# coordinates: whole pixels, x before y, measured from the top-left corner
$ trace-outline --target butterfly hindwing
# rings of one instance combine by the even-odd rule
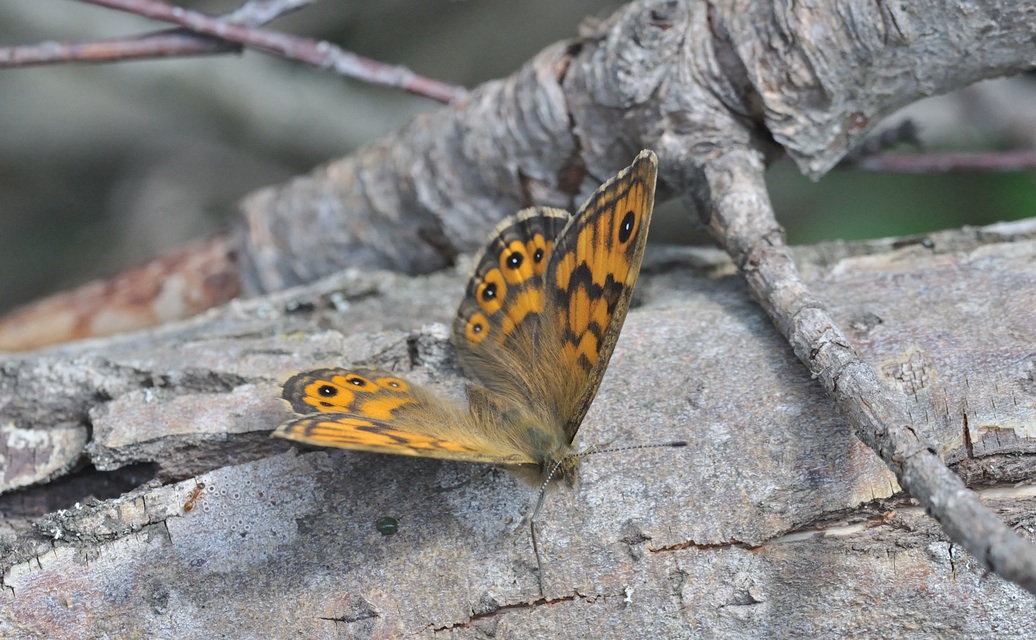
[[[300,416],[281,425],[273,435],[314,445],[445,459],[456,459],[505,464],[531,464],[532,460],[515,449],[495,442],[485,431],[486,423],[474,424],[465,408],[390,373],[368,368],[345,369],[327,368],[296,374],[285,383],[282,396]]]
[[[539,207],[524,210],[500,223],[491,233],[488,245],[475,259],[475,267],[454,323],[453,338],[461,365],[467,375],[494,390],[513,390],[515,377],[505,373],[509,363],[501,367],[501,360],[508,361],[510,354],[527,352],[544,308],[544,274],[556,237],[571,219],[570,213],[560,209]]]
[[[348,412],[391,417],[392,410],[413,401],[408,395],[411,385],[402,379],[376,369],[366,368],[345,369],[339,368],[323,368],[309,371],[294,375],[285,382],[282,392],[282,398],[290,403],[295,412],[301,414],[317,412]]]

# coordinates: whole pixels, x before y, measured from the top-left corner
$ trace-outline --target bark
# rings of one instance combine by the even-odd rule
[[[1,630],[26,637],[372,637],[430,636],[446,630],[460,637],[598,635],[609,637],[854,635],[877,638],[910,629],[928,636],[1029,636],[1034,603],[1020,588],[987,573],[907,497],[881,459],[859,441],[756,304],[731,263],[716,250],[652,248],[612,364],[578,439],[584,444],[622,445],[689,439],[691,447],[596,455],[585,459],[581,488],[549,495],[539,524],[546,593],[540,596],[525,515],[536,496],[503,471],[473,465],[338,451],[291,452],[267,435],[288,413],[278,400],[278,381],[297,368],[362,362],[387,367],[456,395],[463,392],[445,327],[463,287],[464,269],[413,278],[383,272],[349,271],[310,286],[231,305],[166,328],[4,358],[0,368],[4,422],[31,428],[42,451],[43,436],[72,424],[93,432],[84,454],[101,471],[6,495]],[[1031,222],[932,234],[930,245],[883,241],[801,248],[793,254],[800,272],[883,386],[903,397],[914,425],[1002,518],[1030,539],[1036,524],[1036,354],[1033,322],[1036,226]],[[86,497],[96,479],[147,463],[161,479],[196,477],[172,484],[150,483],[108,501]],[[65,509],[34,518],[42,510],[47,491],[60,494]],[[385,516],[399,521],[400,533],[383,537],[375,524]],[[5,451],[31,467],[33,445]],[[190,513],[182,509],[200,481],[205,484]]]
[[[17,622],[42,635],[87,630],[103,616],[121,632],[285,635],[310,621],[303,634],[552,634],[585,627],[599,633],[744,636],[865,632],[877,638],[911,625],[930,635],[1031,635],[1032,600],[1017,587],[983,574],[988,569],[1036,591],[1034,552],[1032,490],[1014,487],[984,507],[940,464],[941,456],[973,482],[1032,483],[1033,417],[1032,226],[935,237],[933,247],[880,245],[797,266],[783,239],[762,183],[765,156],[780,144],[810,175],[825,171],[890,109],[927,94],[1032,66],[1033,5],[993,4],[962,12],[958,3],[791,5],[637,2],[574,42],[549,48],[518,74],[288,186],[259,193],[247,203],[241,241],[245,285],[257,292],[308,281],[351,264],[363,267],[312,287],[237,304],[190,323],[120,340],[75,345],[4,363],[5,419],[17,429],[64,428],[50,441],[22,431],[9,450],[21,484],[53,477],[77,463],[68,453],[86,438],[89,459],[101,469],[137,464],[168,480],[210,469],[195,510],[181,510],[197,483],[143,488],[122,498],[50,515],[11,539],[4,581]],[[553,497],[541,515],[546,592],[540,599],[522,515],[529,496],[503,475],[445,463],[326,452],[272,456],[264,434],[285,416],[276,403],[276,381],[294,369],[356,361],[393,367],[460,393],[442,325],[413,330],[419,320],[448,322],[447,274],[414,280],[370,271],[378,265],[416,272],[439,267],[482,240],[485,229],[529,199],[551,204],[574,203],[643,147],[659,152],[662,182],[684,195],[747,279],[689,273],[678,255],[641,284],[644,306],[631,316],[582,438],[594,442],[693,441],[688,453],[649,450],[587,460],[583,492]],[[383,515],[400,520],[402,533],[382,539],[374,524]],[[955,543],[942,538],[919,510],[933,514]],[[758,299],[793,352],[748,300]],[[919,501],[921,510],[896,493],[897,480]],[[841,414],[834,413],[815,380],[832,395]],[[338,330],[312,338],[314,325]]]
[[[198,262],[229,269],[213,274],[250,295],[308,282],[349,266],[423,273],[450,265],[459,253],[474,251],[498,220],[531,203],[572,208],[644,147],[661,150],[662,185],[682,194],[695,187],[695,166],[729,145],[745,145],[768,154],[785,151],[811,176],[820,176],[861,140],[882,117],[918,98],[959,88],[975,81],[1030,70],[1035,59],[1028,39],[1035,23],[1033,3],[988,2],[967,11],[951,0],[896,5],[846,0],[819,6],[741,1],[711,5],[688,1],[641,0],[623,8],[607,21],[586,28],[580,38],[548,47],[510,78],[484,84],[450,106],[425,115],[349,157],[331,163],[289,183],[257,192],[242,203],[241,223],[233,236],[199,247]],[[194,311],[196,300],[226,301],[206,291],[181,291],[181,300],[155,296],[162,284],[139,282],[139,299],[153,308],[106,297],[107,287],[94,286],[95,302],[68,294],[53,304],[31,305],[0,320],[0,348],[21,349],[77,338],[80,334],[46,322],[56,303],[67,308],[71,327],[88,327],[98,336],[126,329],[122,321],[132,316],[139,324],[171,320]],[[114,310],[118,323],[108,323],[101,309]]]
[[[286,184],[257,192],[244,201],[238,236],[245,291],[264,292],[310,281],[349,266],[367,266],[413,273],[427,272],[450,264],[458,253],[475,251],[498,220],[531,203],[572,209],[644,147],[659,150],[662,189],[684,194],[701,185],[697,167],[731,145],[771,153],[784,150],[811,177],[821,176],[868,134],[883,116],[922,97],[962,87],[978,80],[1031,70],[1036,60],[1029,40],[1036,21],[1034,3],[993,2],[966,12],[949,0],[902,5],[845,1],[817,6],[746,1],[714,4],[658,0],[630,3],[601,24],[587,27],[579,39],[549,46],[511,77],[476,87],[464,100],[423,116],[355,153]]]

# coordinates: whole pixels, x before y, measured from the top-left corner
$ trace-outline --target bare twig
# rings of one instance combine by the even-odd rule
[[[28,45],[0,47],[0,68],[21,67],[33,65],[58,64],[74,62],[99,63],[168,57],[181,57],[214,54],[240,51],[241,46],[194,34],[182,29],[174,29],[127,38],[115,38],[73,43],[53,42],[44,42]]]
[[[693,189],[704,210],[711,210],[710,229],[742,271],[751,291],[815,377],[819,379],[853,427],[858,437],[881,456],[903,487],[938,521],[952,540],[964,547],[990,570],[1036,594],[1036,549],[1000,521],[940,460],[928,439],[912,427],[912,421],[890,392],[882,386],[874,370],[863,362],[820,301],[812,296],[800,278],[770,204],[763,176],[762,154],[748,149],[730,151],[699,167],[705,181]]]
[[[0,68],[75,62],[98,63],[168,57],[181,57],[197,55],[207,55],[240,51],[243,47],[222,40],[193,33],[185,29],[173,29],[135,36],[95,40],[75,43],[45,42],[18,46],[0,47]],[[222,18],[227,21],[252,27],[261,26],[312,3],[315,0],[251,0]]]
[[[308,5],[313,3],[317,0],[250,0],[232,12],[223,17],[229,22],[255,27],[265,25],[274,20],[299,10]]]
[[[888,149],[898,146],[909,145],[917,149],[922,147],[917,125],[910,119],[906,119],[897,126],[883,131],[866,139],[838,163],[839,168],[891,173],[926,174],[966,171],[1025,171],[1036,167],[1036,150],[1019,150],[972,153],[887,153]]]
[[[445,103],[465,94],[463,88],[418,75],[402,66],[386,64],[348,52],[326,41],[318,41],[256,28],[312,2],[314,0],[254,0],[219,19],[154,0],[81,0],[86,2],[180,25],[182,29],[168,30],[136,36],[75,43],[48,42],[0,48],[0,68],[71,62],[105,62],[164,57],[216,54],[240,51],[244,46],[321,68],[369,83],[398,88],[410,93]]]
[[[373,84],[398,88],[410,93],[446,103],[466,94],[462,88],[418,75],[403,66],[386,64],[348,52],[328,42],[302,38],[279,32],[258,29],[154,0],[81,0],[88,3],[128,12],[157,20],[179,25],[193,32],[248,47],[321,68],[332,70],[339,74]]]

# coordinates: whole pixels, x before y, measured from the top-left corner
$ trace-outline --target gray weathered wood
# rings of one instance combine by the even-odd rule
[[[194,320],[139,334],[61,347],[0,362],[0,421],[43,432],[76,419],[94,430],[85,454],[101,466],[153,460],[164,479],[206,472],[177,484],[143,486],[119,499],[81,502],[33,521],[8,517],[4,523],[0,633],[57,637],[356,637],[429,636],[447,628],[459,636],[553,636],[573,631],[607,637],[855,635],[876,638],[913,630],[926,635],[1029,637],[1036,603],[1020,589],[984,572],[979,563],[948,542],[936,524],[900,495],[886,466],[856,439],[756,305],[729,263],[713,250],[664,249],[651,254],[611,366],[578,439],[585,444],[640,444],[686,438],[693,446],[592,456],[584,461],[582,488],[550,495],[543,510],[541,531],[546,601],[538,592],[528,530],[521,523],[534,495],[503,471],[473,465],[338,451],[270,454],[268,432],[287,415],[276,399],[277,381],[300,367],[363,362],[386,366],[452,394],[462,391],[444,329],[462,289],[461,272],[416,278],[352,271],[263,299],[234,303]],[[796,253],[798,265],[867,362],[903,397],[944,458],[981,484],[996,487],[986,502],[1026,537],[1036,530],[1036,396],[1032,382],[1035,341],[1036,226],[1030,221],[1007,227],[933,234],[934,250],[885,242],[803,248]],[[399,520],[400,533],[382,537],[374,523],[385,515]],[[199,479],[207,485],[188,514],[182,507]]]
[[[244,291],[258,293],[303,283],[350,266],[420,273],[448,266],[456,254],[479,250],[487,232],[501,219],[532,203],[573,209],[645,147],[658,152],[660,193],[675,189],[682,193],[701,178],[697,167],[727,149],[744,146],[767,153],[770,159],[785,151],[805,174],[819,178],[898,107],[984,79],[1029,71],[1036,63],[1030,36],[1036,26],[1036,3],[986,0],[980,8],[958,0],[920,0],[902,5],[861,1],[809,4],[739,0],[711,3],[689,0],[637,0],[621,7],[603,21],[588,21],[578,38],[549,45],[510,76],[475,87],[465,99],[419,117],[357,151],[282,184],[253,192],[242,204],[242,217],[235,234]]]

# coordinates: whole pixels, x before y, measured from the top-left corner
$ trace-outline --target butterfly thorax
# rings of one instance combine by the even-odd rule
[[[478,385],[470,385],[466,388],[469,414],[471,418],[470,429],[484,434],[488,441],[494,441],[515,453],[516,462],[504,464],[532,485],[539,485],[551,475],[563,476],[561,467],[565,468],[569,481],[575,472],[571,465],[562,462],[575,454],[567,436],[561,426],[562,422],[556,411],[547,403],[530,402],[521,395],[491,390]]]
[[[533,486],[538,486],[548,481],[552,484],[563,481],[570,486],[576,485],[579,462],[578,454],[564,437],[564,433],[556,424],[556,420],[548,416],[537,415],[523,408],[497,413],[498,433],[507,433],[513,446],[529,458],[531,462],[507,466],[521,478]]]

